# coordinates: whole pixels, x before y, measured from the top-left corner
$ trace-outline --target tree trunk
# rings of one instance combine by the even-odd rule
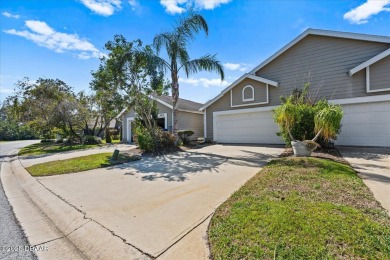
[[[172,131],[176,139],[178,139],[178,112],[179,114],[178,108],[178,104],[177,104],[179,97],[179,88],[178,77],[176,73],[172,72],[172,94],[173,112],[173,131]]]

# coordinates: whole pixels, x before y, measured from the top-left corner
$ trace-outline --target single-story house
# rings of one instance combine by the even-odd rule
[[[320,81],[322,85],[318,90],[318,96],[326,98],[336,104],[342,105],[344,113],[341,132],[336,141],[336,145],[373,146],[390,146],[390,37],[312,29],[308,29],[251,71],[243,75],[225,89],[221,93],[201,107],[200,111],[204,112],[204,138],[220,143],[246,143],[279,144],[283,142],[276,134],[279,128],[274,122],[272,116],[272,109],[281,104],[280,97],[289,95],[296,88],[302,88],[309,74],[313,89]]]
[[[178,130],[190,130],[194,131],[194,135],[190,138],[194,140],[199,138],[203,138],[203,128],[204,121],[203,112],[198,110],[204,105],[199,103],[184,99],[179,98],[178,103]],[[164,95],[153,97],[156,102],[159,113],[158,116],[158,125],[162,128],[168,131],[172,132],[173,127],[173,106],[172,97]],[[119,115],[122,119],[122,141],[127,142],[131,142],[133,134],[132,133],[132,122],[135,120],[136,116],[134,109],[124,109]]]

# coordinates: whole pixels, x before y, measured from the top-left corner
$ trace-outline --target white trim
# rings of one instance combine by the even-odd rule
[[[359,71],[365,68],[367,68],[371,65],[384,58],[390,55],[390,48],[375,56],[361,64],[355,67],[349,71],[349,75],[351,76],[358,72]]]
[[[253,108],[241,109],[229,110],[221,111],[217,111],[213,112],[213,115],[219,116],[217,115],[237,114],[245,113],[258,112],[269,111],[274,109],[278,107],[279,105],[275,106],[269,106]]]
[[[370,91],[370,73],[369,66],[367,66],[366,69],[366,92],[369,93]]]
[[[278,51],[263,62],[257,66],[252,70],[248,73],[253,74],[257,71],[262,68],[275,59],[294,45],[304,38],[309,35],[313,35],[333,37],[350,39],[368,41],[387,43],[390,43],[390,37],[386,36],[382,36],[362,34],[345,32],[330,31],[326,30],[312,29],[308,29],[295,38],[290,42]]]
[[[199,109],[200,112],[212,104],[225,94],[239,83],[245,79],[247,78],[252,79],[256,81],[264,83],[272,86],[277,87],[279,86],[278,82],[277,82],[250,74],[246,73],[227,87],[221,93],[211,100],[207,102],[204,106]]]
[[[383,88],[385,89],[381,89],[371,90],[371,89],[366,93],[370,93],[383,92],[390,91],[390,88]]]
[[[231,92],[231,107],[239,107],[250,106],[259,105],[268,104],[269,102],[269,87],[267,83],[266,86],[266,101],[264,102],[251,103],[247,104],[233,105],[232,100],[232,89]]]
[[[386,95],[379,95],[373,96],[361,97],[342,99],[337,99],[329,100],[329,102],[342,105],[345,104],[366,103],[375,102],[390,101],[390,94]],[[213,112],[213,115],[237,114],[244,113],[256,112],[269,111],[275,109],[280,105],[276,105],[274,106],[267,106],[254,108],[242,109],[229,110],[221,111],[217,111]]]
[[[201,115],[205,114],[201,111],[197,111],[187,110],[178,109],[178,111],[183,112],[192,113],[197,114],[201,114]]]
[[[204,140],[206,140],[207,136],[207,110],[205,109],[203,118],[204,122],[203,121],[204,125]]]
[[[158,102],[171,109],[173,109],[173,106],[157,98],[152,96],[152,99]]]
[[[131,130],[131,122],[135,120],[135,118],[133,117],[128,117],[126,121],[127,125],[126,124],[127,130],[127,142],[131,142],[131,135],[132,137]]]
[[[171,131],[169,132],[173,133],[174,123],[174,113],[172,109],[171,118],[171,124],[172,122]]]
[[[382,36],[362,34],[345,32],[341,32],[325,30],[313,29],[307,29],[307,30],[295,38],[282,48],[274,54],[253,69],[249,73],[245,74],[235,82],[230,85],[225,89],[217,96],[213,99],[209,101],[201,108],[198,110],[203,110],[207,107],[212,104],[220,98],[236,84],[240,81],[245,77],[250,77],[246,75],[251,75],[256,77],[255,74],[256,72],[268,64],[279,56],[308,35],[314,35],[341,38],[359,40],[377,42],[386,43],[390,43],[390,36]]]
[[[250,85],[246,85],[242,90],[242,102],[254,101],[255,93],[255,92],[254,88]],[[252,97],[250,98],[245,98],[245,89],[246,89],[249,88],[252,90]]]
[[[158,118],[164,118],[164,129],[168,129],[168,118],[167,113],[159,113],[158,116]]]
[[[342,105],[347,104],[366,103],[375,102],[390,101],[390,94],[386,94],[388,95],[380,95],[361,97],[351,98],[343,99],[339,99],[329,100],[329,102],[331,102],[335,104],[339,104]]]
[[[372,90],[371,88],[370,81],[370,66],[367,66],[366,69],[366,92],[369,93],[374,93],[379,92],[390,91],[390,88],[384,88]]]

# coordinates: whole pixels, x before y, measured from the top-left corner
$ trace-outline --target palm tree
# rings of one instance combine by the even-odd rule
[[[221,82],[224,78],[224,72],[223,67],[220,62],[216,59],[216,55],[207,54],[197,59],[190,60],[188,52],[188,46],[192,40],[194,40],[196,34],[203,30],[207,36],[208,34],[208,26],[205,20],[200,14],[190,13],[189,15],[178,20],[177,24],[172,31],[167,32],[156,35],[154,38],[153,44],[156,50],[158,56],[162,47],[165,47],[168,59],[164,60],[163,58],[157,57],[156,63],[162,70],[171,72],[171,87],[173,107],[173,133],[177,138],[178,118],[178,108],[179,88],[178,75],[181,70],[184,70],[186,76],[202,71],[216,72],[221,76]]]

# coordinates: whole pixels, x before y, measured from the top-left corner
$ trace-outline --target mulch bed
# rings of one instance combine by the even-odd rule
[[[322,148],[320,147],[315,150],[310,156],[320,158],[332,160],[338,162],[349,165],[349,163],[344,159],[339,151],[335,147],[327,148]],[[293,149],[291,148],[285,148],[284,152],[278,157],[292,157],[294,156]]]

